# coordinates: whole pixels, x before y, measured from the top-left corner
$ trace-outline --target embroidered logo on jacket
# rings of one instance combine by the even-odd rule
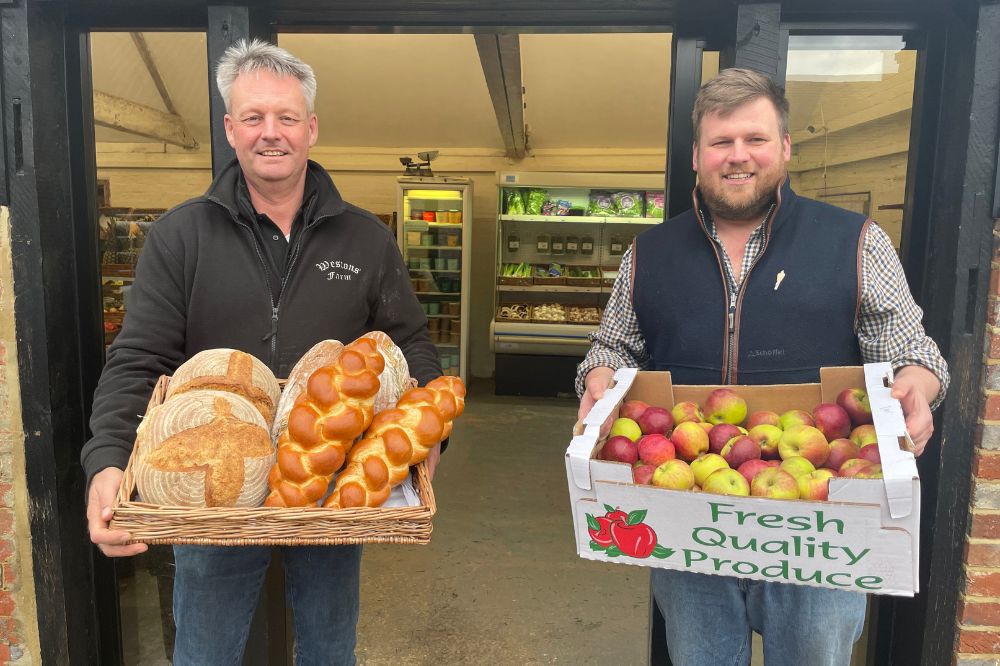
[[[324,273],[327,280],[349,281],[356,275],[360,274],[360,268],[349,263],[338,260],[322,261],[316,264],[317,269]]]

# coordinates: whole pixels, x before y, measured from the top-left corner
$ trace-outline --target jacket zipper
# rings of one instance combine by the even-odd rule
[[[727,319],[727,332],[725,346],[723,353],[723,381],[728,384],[729,362],[732,351],[735,305],[734,297],[729,287],[729,282],[723,264],[717,243],[712,238],[708,231],[700,208],[696,206],[695,209],[701,228],[714,252],[716,257],[724,290],[730,304]]]

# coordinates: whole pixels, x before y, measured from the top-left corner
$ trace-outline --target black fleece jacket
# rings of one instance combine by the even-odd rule
[[[277,377],[286,377],[292,366],[312,345],[326,338],[346,343],[371,330],[384,330],[405,353],[411,374],[422,385],[441,374],[438,357],[427,331],[427,319],[411,288],[408,272],[389,229],[376,216],[343,201],[325,169],[310,160],[307,175],[317,189],[302,205],[303,228],[292,238],[284,275],[275,276],[253,229],[257,222],[242,211],[238,201],[239,166],[235,160],[219,174],[205,195],[181,204],[159,218],[146,238],[129,296],[129,308],[121,331],[107,353],[107,362],[95,393],[91,424],[92,437],[82,449],[81,461],[88,480],[105,467],[125,468],[135,437],[135,432],[158,376],[172,373],[177,366],[200,350],[229,347],[250,353],[266,363]],[[277,295],[268,285],[277,278]]]

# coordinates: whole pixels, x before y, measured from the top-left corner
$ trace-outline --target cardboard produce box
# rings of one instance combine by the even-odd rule
[[[594,459],[604,440],[598,436],[601,424],[628,398],[670,409],[676,401],[691,400],[703,405],[705,397],[718,386],[672,386],[669,372],[641,372],[634,369],[619,369],[610,388],[577,430],[565,454],[577,553],[585,559],[901,596],[913,596],[918,590],[920,487],[914,455],[903,449],[907,440],[900,403],[890,397],[891,365],[883,363],[851,368],[823,368],[819,384],[757,386],[730,386],[746,399],[749,411],[802,409],[808,411],[821,402],[833,402],[843,388],[867,387],[885,479],[831,478],[828,501],[783,500],[755,497],[736,497],[634,484],[629,464]],[[591,530],[600,518],[616,510],[628,518],[615,531],[615,544],[605,548],[592,539]]]

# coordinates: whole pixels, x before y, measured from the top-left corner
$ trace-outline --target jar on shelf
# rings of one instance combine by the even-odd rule
[[[562,255],[565,251],[565,238],[562,234],[558,235],[553,234],[551,237],[551,253],[554,255]]]
[[[609,241],[609,255],[616,256],[623,254],[624,248],[623,238],[617,234],[611,234]]]
[[[575,235],[567,235],[565,242],[565,254],[577,254],[579,251],[579,237]]]
[[[548,254],[550,251],[550,235],[542,233],[537,235],[536,240],[536,251],[540,254]]]
[[[594,251],[594,240],[592,235],[588,234],[583,234],[580,239],[580,253],[584,255],[592,255]]]
[[[448,212],[448,219],[449,223],[454,224],[462,224],[462,211],[457,209],[450,209]]]

